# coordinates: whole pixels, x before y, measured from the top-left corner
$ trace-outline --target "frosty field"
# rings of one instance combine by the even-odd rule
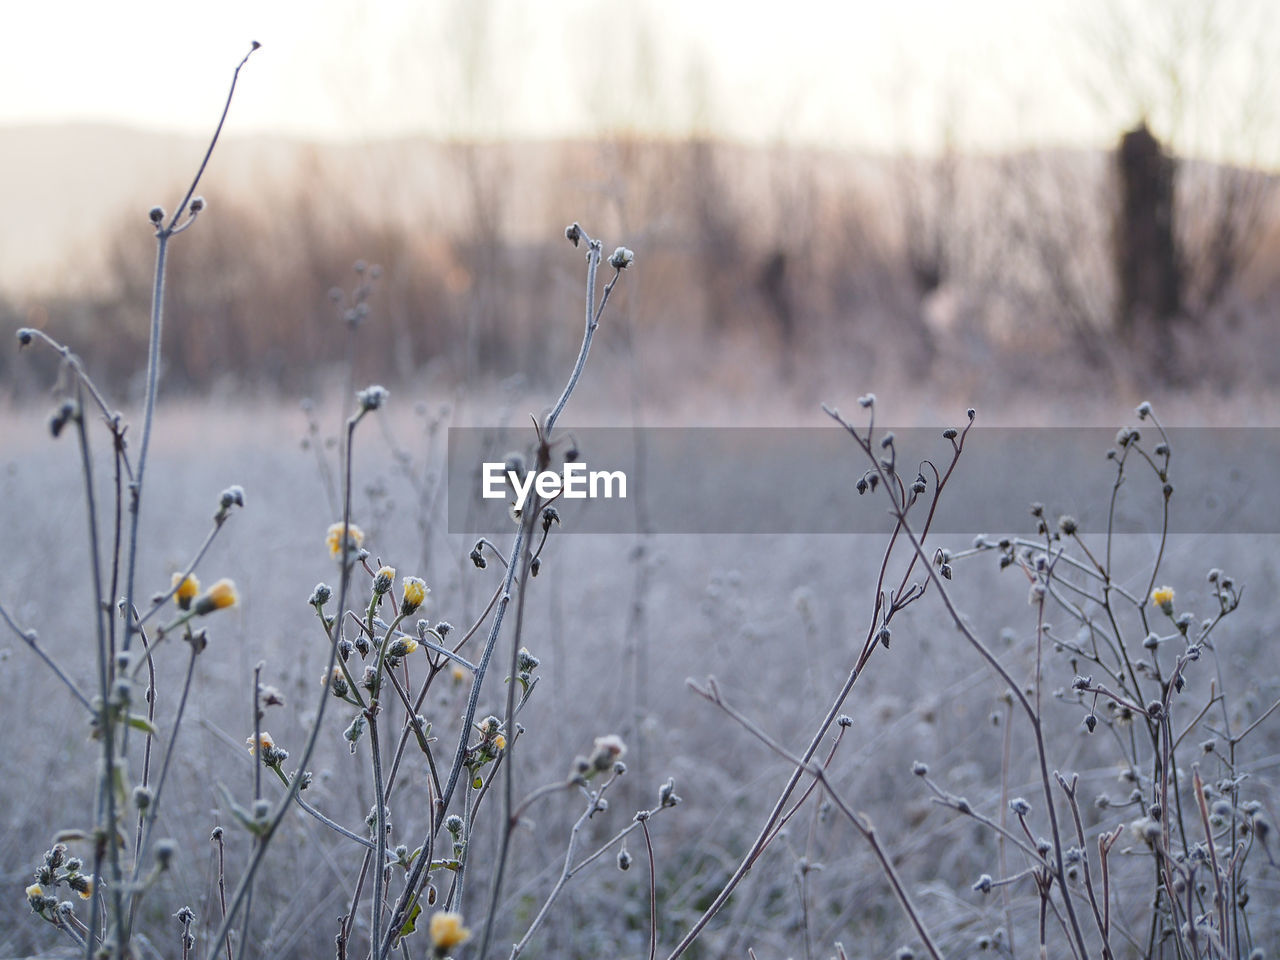
[[[586,850],[627,825],[670,777],[683,803],[651,819],[659,951],[677,942],[746,852],[792,766],[685,685],[714,675],[724,698],[790,751],[801,750],[873,630],[874,588],[887,538],[871,536],[638,536],[574,534],[572,504],[561,504],[563,529],[553,530],[528,595],[521,640],[540,661],[513,768],[520,793],[563,778],[596,737],[618,733],[627,745],[627,772],[585,827]],[[173,956],[178,908],[191,905],[203,939],[217,919],[213,827],[226,828],[228,873],[243,865],[249,845],[217,788],[252,796],[253,669],[284,696],[262,721],[279,745],[299,753],[329,653],[309,600],[314,585],[339,575],[323,539],[335,518],[301,412],[287,405],[252,407],[191,403],[158,418],[142,523],[141,598],[166,589],[200,544],[224,487],[241,484],[247,505],[231,518],[198,569],[204,581],[232,577],[241,603],[210,618],[159,830],[182,851],[146,904],[144,956]],[[968,646],[932,589],[893,622],[892,642],[877,647],[841,712],[849,717],[829,769],[830,785],[869,819],[946,956],[1030,947],[1037,923],[1035,899],[973,890],[982,875],[1015,875],[1023,856],[930,792],[911,764],[927,763],[930,781],[1002,824],[1011,798],[1028,797],[1035,817],[1043,806],[1030,737],[1015,721],[998,679]],[[866,845],[819,789],[766,850],[689,956],[830,956],[839,942],[850,957],[884,957],[916,939]],[[93,685],[84,506],[73,442],[50,439],[40,412],[8,410],[0,421],[0,514],[11,545],[0,602],[86,690]],[[429,435],[412,404],[432,398],[394,395],[383,421],[357,436],[352,516],[375,560],[424,578],[432,591],[420,615],[466,629],[501,581],[501,563],[480,570],[467,558],[475,539],[449,534],[430,480],[443,467],[442,434]],[[7,682],[0,712],[10,739],[0,759],[0,869],[13,905],[58,830],[85,829],[97,762],[85,715],[13,632],[0,641]],[[1248,726],[1280,697],[1280,653],[1275,645],[1276,537],[1175,535],[1166,546],[1160,581],[1176,588],[1178,608],[1206,616],[1215,605],[1205,573],[1218,566],[1245,587],[1239,611],[1225,620],[1179,696],[1179,734],[1215,691],[1230,693],[1185,732],[1190,745]],[[328,956],[362,862],[359,847],[295,809],[271,847],[250,924],[250,956]],[[637,833],[624,844],[636,862],[622,873],[612,850],[578,875],[523,955],[537,957],[647,956],[649,934],[648,851]],[[1091,736],[1069,690],[1079,669],[1046,641],[1044,727],[1053,769],[1079,774],[1083,827],[1092,838],[1140,818],[1115,750],[1130,732],[1109,720]],[[950,589],[970,628],[1003,658],[1018,681],[1031,685],[1038,622],[1021,565],[997,570],[998,551],[955,561]],[[580,798],[558,793],[538,802],[517,830],[495,932],[498,945],[518,940],[555,881]],[[368,779],[342,737],[353,710],[331,703],[305,798],[328,817],[360,834],[372,802]],[[1270,715],[1240,748],[1240,791],[1274,822],[1280,793],[1280,715]],[[1139,835],[1126,831],[1111,854],[1117,927],[1143,905],[1151,855]],[[411,751],[388,808],[396,837],[412,844],[429,816],[426,762]],[[477,821],[462,913],[482,908],[498,838],[497,818]],[[1252,933],[1257,944],[1275,943],[1280,876],[1264,862],[1250,879]],[[1117,538],[1118,585],[1142,594],[1160,538],[1149,533]],[[50,932],[17,908],[0,914],[0,957],[47,952]],[[157,728],[172,716],[186,663],[185,647],[171,640],[156,651]],[[467,683],[446,677],[421,709],[439,739],[456,737]],[[1197,758],[1206,782],[1228,775],[1220,753]],[[501,683],[484,693],[478,716],[501,715]],[[1030,504],[1042,480],[1032,462],[1018,479]],[[111,461],[102,447],[95,471],[102,494],[109,493]],[[950,536],[933,543],[960,553],[973,538]],[[353,942],[368,935],[365,911],[358,911]],[[322,407],[322,441],[338,418]],[[513,401],[516,423],[537,399]],[[961,459],[957,471],[982,471],[983,463]],[[1029,513],[1025,529],[986,533],[1035,535]],[[278,796],[281,784],[268,777],[263,793]],[[1142,950],[1118,939],[1119,957]],[[408,658],[410,676],[427,668]]]

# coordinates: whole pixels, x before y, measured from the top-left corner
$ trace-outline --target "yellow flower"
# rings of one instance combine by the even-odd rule
[[[328,548],[332,556],[338,557],[342,554],[343,522],[337,522],[328,528],[326,539]],[[347,524],[347,540],[348,552],[358,551],[364,540],[365,536],[362,530],[354,524]]]
[[[78,893],[81,899],[86,900],[91,899],[93,892],[94,880],[92,876],[79,876],[81,882],[74,885],[73,887]]]
[[[1151,601],[1162,609],[1165,614],[1171,614],[1173,609],[1173,603],[1175,595],[1173,588],[1166,586],[1162,586],[1153,590],[1151,596]]]
[[[431,919],[429,929],[431,940],[437,950],[447,950],[465,943],[470,937],[470,930],[462,925],[462,916],[458,913],[441,911],[434,914]]]
[[[499,752],[505,749],[506,743],[506,739],[502,734],[498,734],[493,741],[494,748]]]
[[[192,601],[201,590],[198,579],[193,574],[183,578],[181,573],[174,573],[172,580],[172,586],[177,589],[174,595],[174,599],[179,608],[185,610],[189,609]]]
[[[42,887],[39,883],[34,883],[25,888],[25,895],[28,900],[35,900],[42,897],[44,892]]]
[[[401,606],[401,613],[406,616],[412,614],[425,600],[428,590],[423,580],[416,577],[405,577],[402,582],[403,596]]]
[[[246,744],[251,755],[256,754],[256,747],[260,745],[263,750],[271,750],[275,745],[270,733],[264,730],[259,733],[258,744],[255,744],[255,738],[252,736],[246,738]]]
[[[195,612],[199,615],[205,615],[209,613],[236,605],[239,600],[238,593],[234,584],[230,579],[223,578],[216,582],[202,595],[195,600]]]
[[[451,678],[455,684],[461,683],[466,678],[466,671],[462,666],[455,663],[451,668]]]

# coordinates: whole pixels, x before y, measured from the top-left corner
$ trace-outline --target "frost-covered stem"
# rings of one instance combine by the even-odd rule
[[[156,232],[157,254],[153,281],[143,429],[134,476],[129,486],[130,494],[129,548],[125,581],[125,617],[126,623],[122,649],[127,652],[130,648],[133,635],[139,629],[132,614],[135,596],[138,535],[143,484],[158,384],[160,348],[163,323],[163,303],[168,241],[171,236],[171,228],[162,228]]]
[[[132,879],[136,885],[146,853],[149,848],[163,790],[169,771],[192,683],[196,659],[199,652],[197,642],[192,642],[190,654],[182,691],[172,725],[169,739],[151,800],[145,813],[140,814],[139,832]],[[134,890],[131,900],[129,921],[131,929],[142,890]]]
[[[191,213],[186,221],[179,226],[180,219],[190,208],[191,200],[206,169],[225,123],[234,94],[239,73],[249,57],[260,45],[255,41],[235,69],[222,112],[203,159],[185,195],[167,225],[156,224],[157,254],[152,293],[143,430],[136,469],[130,488],[130,511],[129,552],[126,576],[126,625],[122,648],[128,651],[133,633],[137,630],[132,614],[134,603],[138,530],[144,474],[157,394],[163,315],[164,289],[168,244],[172,236],[188,227],[194,221],[195,213]]]
[[[1050,867],[1059,886],[1074,940],[1072,950],[1081,958],[1089,955],[1066,880],[1063,862],[1061,833],[1054,801],[1040,714],[1027,698],[1020,687],[993,652],[977,637],[956,608],[941,578],[916,534],[906,523],[905,514],[895,506],[900,527],[927,571],[938,592],[949,615],[968,643],[997,674],[1006,685],[1028,718],[1034,737],[1041,784],[1050,823],[1050,834],[1054,849],[1055,863]],[[872,455],[877,470],[882,470],[877,459]]]
[[[111,412],[102,393],[89,377],[80,360],[67,346],[57,341],[42,330],[34,328],[24,328],[25,332],[44,343],[60,355],[67,368],[73,372],[79,382],[83,385],[118,438],[122,435],[118,415]],[[118,444],[117,450],[121,455],[126,471],[132,477],[132,470],[128,458],[123,449],[123,444]]]
[[[569,379],[560,397],[546,419],[545,432],[549,435],[577,383],[585,363],[597,322],[595,316],[595,293],[597,273],[602,254],[601,241],[592,239],[583,235],[587,244],[587,265],[585,324],[585,331],[579,354]]]
[[[482,684],[492,656],[510,598],[518,558],[524,545],[524,524],[517,531],[506,568],[502,590],[482,655],[477,665],[462,722],[462,731],[448,779],[437,803],[436,816],[427,829],[427,836],[421,845],[425,850],[432,837],[442,824],[461,772],[467,748],[467,743],[477,709]],[[375,960],[384,960],[421,882],[428,865],[425,858],[419,857],[391,914],[390,922]]]
[[[532,552],[524,549],[521,553],[519,597],[517,603],[515,632],[511,644],[511,668],[506,690],[505,727],[507,734],[506,759],[504,777],[502,832],[483,933],[477,955],[482,960],[486,955],[491,938],[509,851],[511,835],[515,827],[514,813],[514,766],[510,757],[516,738],[514,734],[515,692],[519,651]],[[539,512],[539,502],[536,497],[521,520],[522,533],[526,539],[531,539],[533,523]],[[538,468],[545,469],[545,453],[540,452]],[[589,331],[579,361],[585,360],[585,346],[590,335]]]
[[[820,783],[834,804],[870,845],[897,899],[915,928],[931,957],[941,960],[941,955],[918,911],[912,902],[890,858],[881,846],[872,823],[854,811],[830,782],[823,765],[794,755],[775,740],[756,723],[726,702],[722,697],[713,678],[709,678],[705,688],[689,683],[692,689],[724,712],[775,753],[792,764],[797,772],[810,774]]]
[[[377,952],[383,903],[386,868],[386,806],[384,797],[383,776],[377,720],[377,700],[364,712],[368,719],[374,784],[375,819],[373,897],[371,913],[370,956]]]
[[[647,818],[639,821],[644,835],[648,857],[649,875],[650,929],[650,945],[649,960],[655,960],[657,945],[657,915],[656,892],[656,868],[651,838],[647,826]]]
[[[548,915],[552,906],[570,880],[583,869],[601,857],[604,853],[639,827],[641,822],[659,813],[664,808],[660,805],[651,809],[638,812],[632,822],[609,838],[592,852],[574,864],[572,858],[580,830],[592,812],[592,805],[578,818],[571,830],[569,843],[561,872],[549,894],[523,936],[512,948],[509,960],[515,960],[525,949]],[[608,787],[607,783],[601,787],[601,794]]]
[[[302,776],[317,744],[328,702],[332,697],[326,688],[320,695],[320,700],[305,748],[299,759],[297,772],[291,779],[287,790],[276,806],[254,849],[250,862],[237,886],[218,930],[210,942],[215,944],[226,938],[236,915],[246,898],[264,858],[267,847],[298,793]],[[352,495],[351,491],[353,438],[356,426],[364,415],[363,410],[347,421],[345,453],[343,527],[341,542],[345,545],[349,540]],[[338,597],[338,611],[345,610],[351,577],[351,564],[344,552],[342,559],[342,572]],[[330,657],[324,676],[331,676],[337,659],[338,642],[341,638],[341,618],[336,618],[329,639]]]
[[[512,641],[504,721],[508,739],[504,778],[503,805],[503,827],[483,934],[477,954],[483,960],[491,940],[509,853],[511,835],[517,825],[513,815],[515,804],[515,770],[511,755],[515,744],[515,715],[517,707],[515,690],[526,597],[532,562],[531,552],[527,550],[517,554],[521,560],[515,631]],[[599,240],[587,237],[578,226],[588,245],[584,333],[577,358],[561,395],[544,421],[538,455],[538,471],[546,470],[549,465],[549,447],[555,424],[573,392],[585,367],[594,335],[611,292],[621,274],[621,269],[617,268],[597,307],[596,300],[597,271],[601,259],[602,245]],[[525,539],[531,542],[541,507],[541,500],[537,496],[527,508],[521,522]]]
[[[22,628],[12,617],[4,606],[0,603],[0,617],[21,640],[45,663],[67,688],[76,700],[92,713],[96,712],[86,697],[76,686],[69,676],[46,651],[41,648],[38,641],[38,636],[35,631]]]
[[[115,954],[123,957],[126,940],[122,893],[122,876],[115,830],[116,816],[114,781],[115,765],[115,723],[110,686],[111,657],[104,620],[102,574],[92,467],[83,407],[83,388],[78,386],[74,419],[81,460],[86,502],[97,651],[100,706],[98,710],[99,731],[102,742],[102,766],[99,777],[95,847],[100,851],[103,844],[106,848],[106,858],[112,877],[109,918],[115,925],[116,935]],[[94,936],[91,927],[86,940],[86,956],[92,955]],[[90,914],[93,918],[100,884],[95,883]],[[102,861],[100,853],[95,861]]]
[[[442,825],[459,777],[482,686],[511,596],[518,561],[522,556],[532,521],[521,520],[506,565],[501,595],[483,652],[475,671],[471,690],[463,720],[463,729],[448,780],[441,794],[434,823],[430,826],[428,838]],[[597,272],[601,257],[601,243],[588,237],[578,226],[579,235],[588,243],[585,324],[583,340],[571,374],[558,400],[546,417],[541,428],[542,442],[547,443],[557,420],[573,392],[585,366],[594,334],[610,294],[621,272],[617,267],[597,306],[595,295]],[[426,864],[421,858],[415,865],[392,914],[389,927],[374,960],[383,960],[389,951],[396,932],[421,881]],[[495,896],[500,880],[505,856],[500,859],[495,881]],[[513,776],[513,768],[508,757],[506,777]],[[503,835],[504,852],[510,828],[508,823]],[[486,944],[492,925],[487,921],[485,936]],[[508,749],[511,745],[512,731],[508,729]],[[519,646],[513,644],[513,663]],[[509,796],[506,811],[509,818],[511,810]],[[508,723],[513,712],[508,704]],[[527,575],[528,562],[521,564]],[[484,957],[483,944],[478,956]],[[515,669],[510,676],[514,684]]]
[[[597,271],[601,256],[601,243],[597,240],[588,240],[588,272],[586,302],[586,327],[579,354],[565,389],[544,422],[543,437],[549,439],[554,426],[571,395],[585,366],[596,328],[610,296],[621,274],[621,270],[616,267],[613,277],[605,287],[598,306],[594,303]]]

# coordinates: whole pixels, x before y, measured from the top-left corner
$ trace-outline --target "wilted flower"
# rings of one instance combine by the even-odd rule
[[[279,767],[289,756],[288,752],[276,745],[268,732],[264,730],[260,732],[258,742],[260,749],[255,749],[254,737],[249,737],[246,741],[250,753],[259,755],[263,764],[269,767]]]
[[[177,589],[174,595],[174,599],[179,608],[185,610],[189,609],[192,601],[200,591],[199,581],[193,574],[185,577],[179,572],[174,574],[172,580],[172,586]]]
[[[246,742],[250,755],[257,753],[257,747],[261,747],[263,751],[273,749],[275,745],[270,733],[264,730],[259,733],[256,744],[253,736],[246,738]]]
[[[202,595],[194,601],[195,612],[199,615],[204,615],[222,609],[236,605],[239,599],[235,584],[229,579],[223,578],[215,583]]]
[[[626,753],[626,746],[620,737],[615,734],[596,738],[590,760],[591,767],[599,771],[610,769],[615,761],[619,760]]]

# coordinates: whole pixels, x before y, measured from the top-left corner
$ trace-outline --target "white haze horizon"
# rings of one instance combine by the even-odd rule
[[[1001,152],[1035,146],[1105,149],[1142,116],[1181,153],[1246,166],[1280,168],[1280,129],[1269,105],[1277,83],[1263,53],[1280,45],[1280,18],[1255,0],[1231,0],[1206,11],[1191,0],[1051,0],[1033,5],[1005,0],[922,0],[900,5],[819,0],[802,8],[710,1],[640,0],[627,4],[582,0],[460,0],[430,5],[394,0],[357,7],[334,0],[227,1],[213,18],[194,5],[139,0],[121,7],[76,0],[52,0],[8,10],[9,43],[0,64],[0,126],[96,124],[205,136],[221,111],[232,69],[255,39],[263,45],[245,68],[226,132],[235,136],[271,135],[321,143],[363,143],[412,137],[451,140],[560,140],[622,135],[681,137],[693,134],[749,144],[787,144],[884,153],[932,153],[952,146],[967,152]],[[1178,93],[1161,76],[1172,63],[1180,75]]]

